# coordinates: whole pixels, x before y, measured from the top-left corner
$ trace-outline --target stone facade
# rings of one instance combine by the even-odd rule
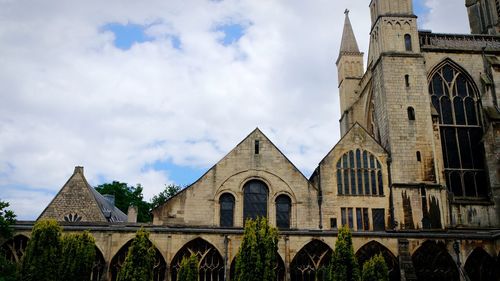
[[[276,280],[324,280],[319,273],[326,266],[336,239],[338,226],[347,225],[353,230],[354,249],[360,263],[380,252],[389,265],[392,280],[500,280],[500,179],[499,160],[500,150],[498,92],[500,88],[500,38],[498,34],[498,10],[488,10],[489,16],[479,11],[487,5],[498,8],[498,1],[480,0],[466,1],[472,33],[483,33],[468,35],[438,34],[418,30],[411,0],[372,0],[370,4],[372,23],[367,71],[363,70],[363,55],[358,48],[347,10],[341,48],[337,62],[341,112],[341,139],[319,164],[308,180],[259,129],[255,130],[199,179],[153,211],[154,218],[152,224],[121,223],[105,221],[102,211],[79,168],[39,218],[57,218],[67,231],[81,231],[88,228],[95,237],[100,255],[97,259],[93,280],[113,280],[135,231],[142,226],[151,231],[151,239],[158,251],[155,280],[175,280],[177,266],[183,255],[194,253],[202,257],[200,279],[231,280],[235,257],[241,241],[245,218],[261,215],[267,216],[271,225],[278,226],[280,234]],[[21,222],[16,225],[17,236],[3,245],[15,260],[30,234],[33,222]],[[64,215],[75,212],[82,216],[81,222],[64,221]]]

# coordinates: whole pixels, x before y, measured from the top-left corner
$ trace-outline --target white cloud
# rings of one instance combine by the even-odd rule
[[[429,13],[423,18],[423,22],[421,24],[422,29],[428,29],[438,33],[456,33],[465,34],[470,33],[469,23],[464,1],[448,0],[419,0],[425,2],[425,6],[430,9]]]
[[[23,218],[36,218],[71,174],[75,165],[83,165],[89,182],[95,186],[103,179],[126,181],[130,184],[142,183],[146,199],[161,190],[165,184],[171,182],[168,171],[162,172],[143,168],[157,161],[172,161],[175,165],[209,168],[258,125],[304,173],[311,172],[339,138],[339,111],[335,61],[339,48],[345,8],[352,10],[350,16],[362,50],[367,53],[370,24],[368,0],[267,1],[128,1],[4,1],[0,3],[0,99],[0,178],[1,198],[10,201],[15,211]],[[151,25],[145,32],[157,40],[133,45],[127,52],[113,46],[114,34],[102,31],[100,27],[111,22]],[[230,46],[220,45],[220,35],[213,28],[222,22],[250,23],[244,36]],[[427,1],[433,12],[425,26],[433,27],[443,6],[437,1]],[[182,50],[172,48],[171,36],[180,38]]]

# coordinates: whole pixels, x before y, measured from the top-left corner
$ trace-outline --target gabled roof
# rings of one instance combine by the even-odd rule
[[[80,219],[75,221],[99,222],[127,222],[127,215],[120,210],[111,202],[89,185],[83,173],[83,167],[76,166],[72,175],[40,215],[38,219],[43,218],[52,218],[61,221],[63,217],[69,214],[76,220],[77,214]]]

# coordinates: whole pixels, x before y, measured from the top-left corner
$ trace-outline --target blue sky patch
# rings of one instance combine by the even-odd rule
[[[147,35],[145,31],[150,25],[142,25],[129,23],[125,24],[115,23],[110,23],[103,26],[102,31],[109,31],[113,32],[115,36],[114,45],[118,48],[124,50],[130,49],[133,44],[146,42],[153,41],[153,38]]]
[[[232,44],[238,41],[245,33],[246,27],[240,24],[239,24],[229,23],[231,24],[226,24],[218,25],[215,30],[219,32],[220,32],[224,33],[224,37],[222,38],[221,43],[225,46],[231,45]]]
[[[429,6],[428,8],[425,4],[425,0],[413,0],[414,13],[418,16],[421,17],[427,15],[430,11]]]
[[[174,183],[183,187],[191,184],[202,176],[208,169],[206,168],[198,168],[186,166],[182,166],[176,165],[169,161],[157,161],[152,164],[146,165],[143,169],[145,170],[152,169],[156,171],[163,171],[168,173],[168,178],[174,182]]]

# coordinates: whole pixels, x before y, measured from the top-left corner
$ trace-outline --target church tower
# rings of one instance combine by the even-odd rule
[[[439,182],[439,176],[436,172],[436,155],[435,144],[439,142],[434,138],[431,114],[431,103],[427,87],[427,79],[424,58],[420,51],[417,26],[417,17],[413,14],[412,0],[372,0],[370,5],[372,24],[368,68],[372,75],[371,100],[374,121],[377,125],[380,143],[389,153],[391,160],[391,179],[394,186],[420,186]]]
[[[473,34],[485,34],[496,35],[500,34],[500,0],[466,0],[465,3],[468,13],[471,32]]]
[[[353,118],[349,118],[349,110],[359,98],[360,92],[360,82],[363,76],[364,69],[363,60],[363,53],[359,51],[358,45],[355,37],[349,17],[349,10],[345,10],[345,19],[343,32],[339,56],[336,62],[338,73],[338,77],[341,113],[342,114],[341,123],[341,134],[344,135],[347,130],[352,126],[354,121]]]

